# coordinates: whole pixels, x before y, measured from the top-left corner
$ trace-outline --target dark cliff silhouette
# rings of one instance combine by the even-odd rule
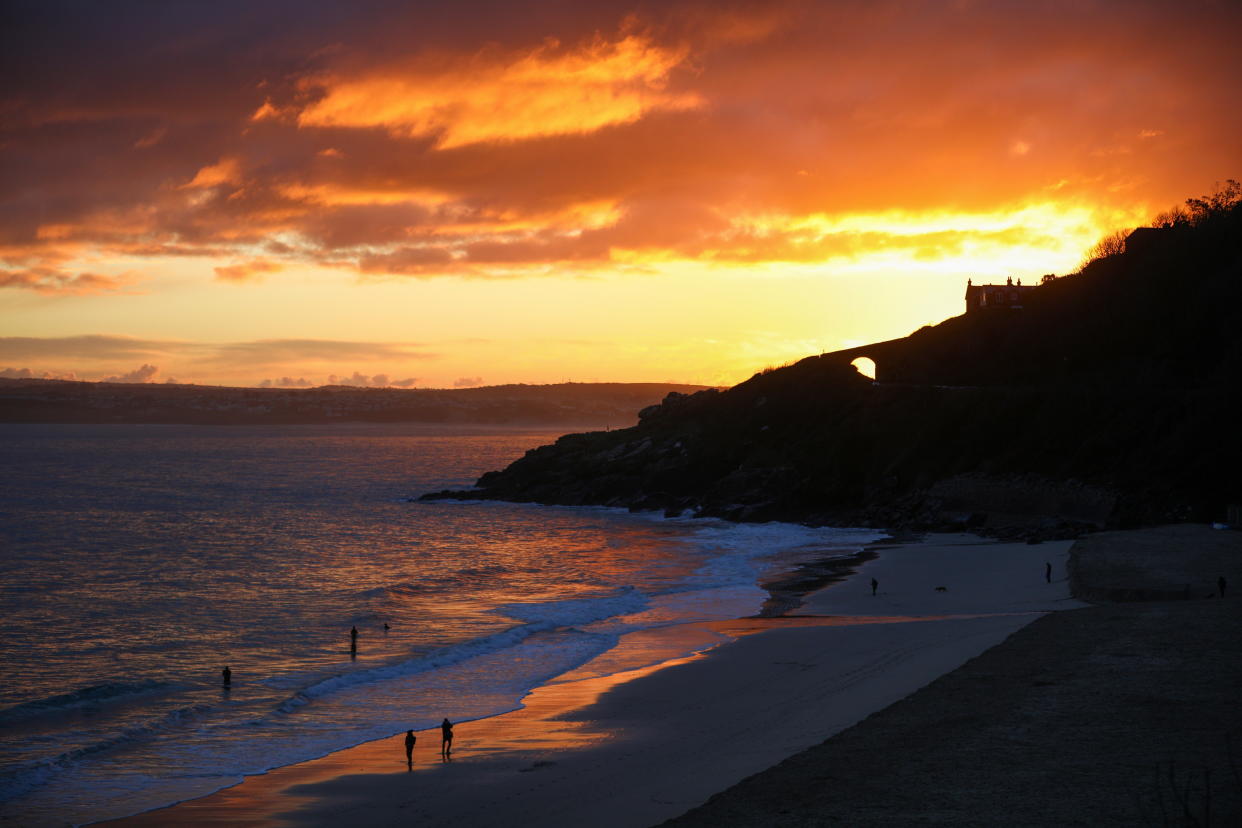
[[[1242,414],[1237,385],[1242,373],[1242,214],[1236,185],[1215,206],[1135,236],[1130,249],[1114,248],[1071,276],[1049,279],[1025,296],[1022,309],[964,314],[897,340],[813,357],[757,375],[729,390],[674,395],[641,412],[638,426],[608,433],[572,434],[531,452],[503,471],[486,473],[471,492],[430,495],[568,504],[599,504],[740,519],[921,527],[985,520],[988,512],[1033,521],[1049,536],[1091,525],[1125,525],[1166,520],[1211,519],[1242,498],[1242,455],[1236,433]],[[864,354],[877,362],[877,383],[862,376],[848,362]]]

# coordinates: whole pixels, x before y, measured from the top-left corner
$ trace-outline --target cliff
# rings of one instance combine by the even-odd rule
[[[1237,425],[1242,419],[1237,384],[1242,372],[1242,213],[1236,201],[1207,217],[1162,229],[1137,249],[1101,257],[1078,273],[1040,286],[1021,310],[1001,309],[958,316],[877,349],[881,383],[872,383],[847,363],[860,349],[813,357],[757,375],[730,390],[669,395],[661,404],[642,411],[638,425],[621,431],[568,435],[479,480],[473,491],[430,495],[581,505],[594,504],[722,516],[732,519],[922,527],[990,523],[1039,537],[1071,534],[1085,527],[1214,518],[1242,499],[1242,464]]]

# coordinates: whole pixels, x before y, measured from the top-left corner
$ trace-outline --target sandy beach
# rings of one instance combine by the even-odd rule
[[[387,825],[410,821],[428,825],[552,825],[648,826],[685,813],[715,794],[824,740],[911,694],[997,644],[1048,612],[1085,606],[1069,598],[1066,565],[1070,541],[1037,545],[993,543],[970,535],[940,535],[923,542],[886,547],[844,580],[812,595],[793,616],[671,628],[642,634],[700,642],[729,641],[702,654],[636,670],[611,674],[606,660],[622,657],[616,650],[529,694],[520,711],[459,725],[451,763],[440,761],[438,732],[419,732],[413,772],[406,770],[400,735],[267,773],[207,797],[125,820],[118,824]],[[1045,564],[1054,574],[1045,582]]]
[[[1242,823],[1242,705],[1242,604],[1231,590],[1242,574],[1242,533],[1191,524],[1098,534],[1080,539],[1072,551],[1071,570],[1075,593],[1131,599],[1051,614],[1018,631],[1010,639],[922,690],[825,742],[749,779],[668,824],[672,826],[899,826],[930,823],[960,826],[1050,826],[1236,825]],[[1215,580],[1224,575],[1229,587],[1221,601]]]

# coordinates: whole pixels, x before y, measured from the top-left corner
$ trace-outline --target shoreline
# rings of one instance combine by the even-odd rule
[[[689,634],[697,639],[705,638],[704,632],[715,637],[687,654],[682,652],[671,657],[633,669],[622,669],[593,676],[590,665],[616,660],[617,654],[625,649],[623,642],[585,663],[532,689],[515,702],[516,708],[465,722],[484,722],[521,712],[539,692],[550,685],[590,678],[605,680],[616,675],[616,684],[700,657],[737,637],[762,632],[769,627],[817,624],[815,619],[787,615],[803,604],[806,595],[846,578],[862,563],[875,557],[878,551],[899,542],[896,537],[886,534],[848,555],[834,555],[801,563],[789,572],[758,584],[768,595],[759,611],[752,616],[708,622],[695,622],[639,631],[624,638],[649,639],[656,636],[685,639]],[[272,784],[257,796],[265,798],[285,786],[284,777],[294,780],[330,779],[354,763],[386,765],[393,751],[389,746],[372,753],[367,747],[404,741],[404,732],[371,740],[288,765],[279,765],[203,794],[129,815],[88,822],[82,825],[162,825],[162,819],[152,817],[175,808],[179,811],[178,819],[202,819],[205,824],[218,820],[198,813],[230,801],[229,792],[248,782],[253,789],[259,780],[271,777]],[[420,746],[439,739],[438,727],[415,731]],[[333,758],[352,752],[351,760],[338,761]],[[684,641],[668,645],[675,650],[687,647]]]
[[[1069,544],[1000,544],[971,536],[948,536],[909,545],[883,541],[885,556],[849,561],[855,571],[807,597],[806,614],[687,625],[643,633],[729,641],[691,655],[628,671],[599,676],[589,663],[530,692],[520,710],[459,725],[453,763],[440,764],[435,732],[420,732],[414,773],[406,772],[399,736],[368,743],[301,764],[274,769],[207,796],[101,825],[215,824],[220,823],[327,825],[342,821],[377,825],[414,817],[425,823],[488,825],[582,821],[602,825],[647,825],[679,815],[747,776],[771,766],[909,694],[1000,641],[1067,597],[1064,579],[1051,586],[1042,582],[1042,558],[1057,546],[1063,559]],[[927,588],[903,597],[893,593],[901,566],[916,574],[929,563],[962,590],[962,598]],[[1012,578],[1016,554],[1026,581],[1037,582],[1033,603],[1016,595],[1003,607],[978,598],[992,593],[988,578]],[[976,563],[956,564],[970,548],[1000,564],[983,572]],[[873,598],[866,584],[874,571],[888,587]],[[1033,578],[1032,550],[1040,558],[1038,579]],[[794,572],[793,582],[802,583],[806,573]]]
[[[1087,535],[1074,546],[1069,573],[1075,593],[1096,596],[1102,603],[1046,616],[927,687],[828,740],[715,795],[707,803],[663,824],[669,828],[753,828],[767,826],[900,826],[930,822],[963,826],[1132,825],[1227,825],[1242,822],[1242,709],[1236,702],[1242,682],[1242,603],[1235,594],[1220,595],[1215,579],[1242,580],[1242,533],[1185,524]]]

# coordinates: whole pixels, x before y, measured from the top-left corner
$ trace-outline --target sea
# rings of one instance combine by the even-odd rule
[[[850,555],[879,536],[874,530],[814,528],[776,523],[750,525],[621,510],[465,501],[417,502],[419,493],[470,486],[481,473],[504,466],[562,433],[553,429],[375,424],[304,426],[34,425],[0,425],[0,663],[0,825],[70,825],[129,815],[210,793],[255,774],[403,731],[492,716],[518,708],[525,693],[609,651],[629,631],[754,615],[768,596],[759,584],[812,560]],[[618,671],[681,655],[627,646],[625,659],[599,661]],[[350,628],[358,629],[356,654],[350,651]],[[229,689],[220,680],[225,665],[232,671]],[[700,650],[718,641],[687,642]]]

